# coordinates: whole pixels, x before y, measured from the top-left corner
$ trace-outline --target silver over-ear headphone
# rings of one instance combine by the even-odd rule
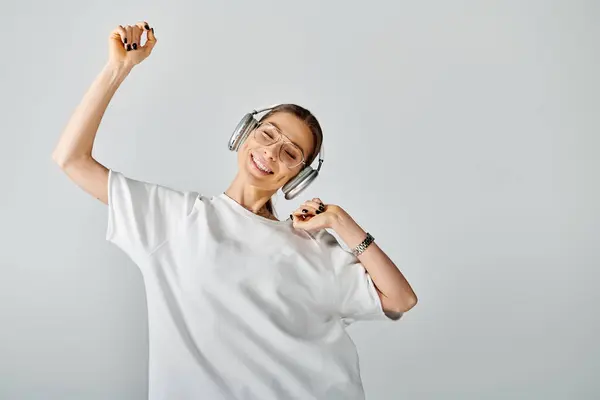
[[[324,158],[324,147],[322,143],[318,155],[318,166],[315,171],[310,165],[305,165],[303,169],[293,178],[284,185],[281,190],[284,193],[285,199],[290,200],[294,198],[302,192],[310,183],[316,179],[321,168]],[[242,143],[246,140],[250,133],[258,126],[259,122],[254,116],[265,111],[269,111],[278,105],[274,105],[267,108],[256,110],[246,114],[237,125],[229,141],[228,146],[229,150],[237,152]]]

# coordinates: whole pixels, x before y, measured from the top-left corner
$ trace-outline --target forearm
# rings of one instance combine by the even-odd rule
[[[391,303],[395,304],[398,309],[405,310],[412,308],[417,303],[417,298],[409,283],[393,262],[374,241],[367,248],[358,258],[369,274],[375,285],[380,292],[389,299]],[[341,210],[336,215],[332,224],[332,228],[346,244],[349,248],[353,249],[365,239],[366,233],[345,211]]]
[[[131,71],[131,67],[107,63],[104,67],[84,96],[69,120],[52,155],[54,160],[60,165],[64,165],[69,162],[84,157],[91,157],[93,145],[98,128],[110,101],[121,84]]]

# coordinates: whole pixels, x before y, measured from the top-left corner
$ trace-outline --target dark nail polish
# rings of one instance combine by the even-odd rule
[[[127,40],[128,41],[126,37],[124,40],[124,44],[127,44]]]
[[[137,48],[137,44],[135,43],[134,42],[132,46],[135,51]]]
[[[152,33],[154,34],[154,28],[151,28]]]
[[[316,214],[319,214],[323,212],[320,210],[316,210]]]
[[[290,214],[290,219],[293,220],[293,216],[294,215]]]
[[[319,210],[324,211],[325,207],[325,206],[321,204],[319,207]]]
[[[307,213],[309,211],[306,209],[302,209],[303,214],[304,213]]]
[[[130,51],[131,50],[131,46],[129,43],[127,46],[127,51]]]
[[[148,24],[145,24],[145,28],[146,30],[150,30],[150,28]]]

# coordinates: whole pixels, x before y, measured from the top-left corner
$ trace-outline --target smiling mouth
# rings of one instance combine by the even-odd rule
[[[266,175],[274,174],[273,171],[272,171],[267,168],[266,169],[261,166],[254,157],[254,156],[251,152],[251,161],[254,167],[263,174]]]

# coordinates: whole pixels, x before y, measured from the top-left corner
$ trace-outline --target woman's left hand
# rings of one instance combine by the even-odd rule
[[[307,200],[295,211],[290,215],[293,220],[293,226],[300,229],[312,231],[316,231],[327,228],[331,228],[335,220],[342,210],[339,206],[332,204],[325,204],[318,198],[314,198],[311,200]]]

